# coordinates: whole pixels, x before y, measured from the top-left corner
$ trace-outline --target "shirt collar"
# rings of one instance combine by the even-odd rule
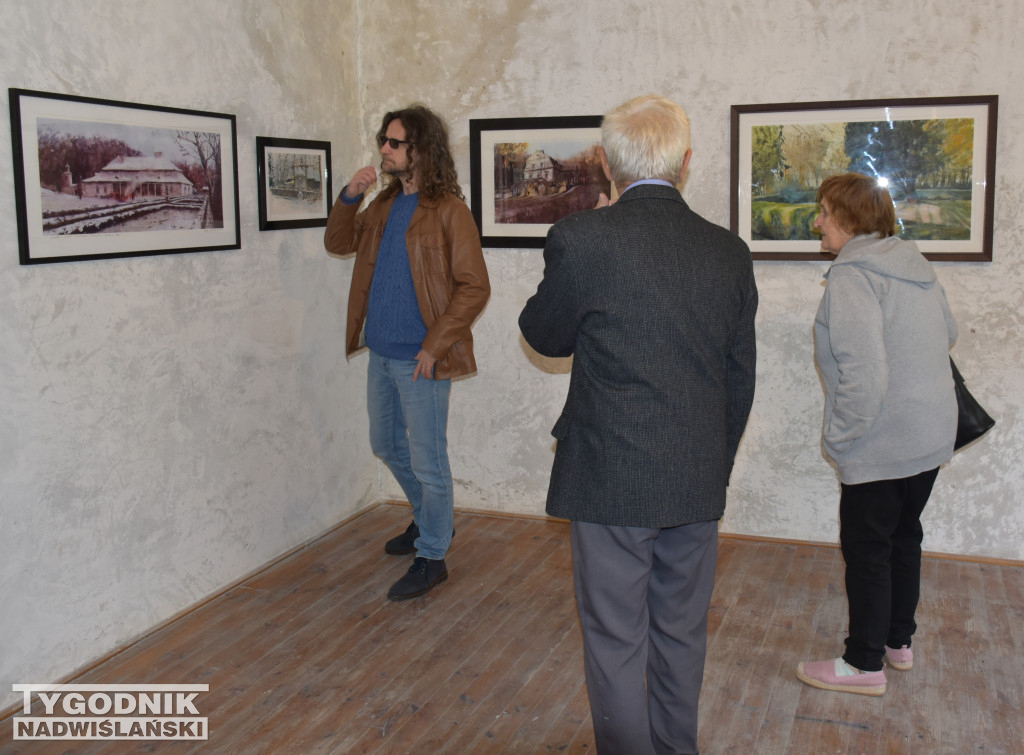
[[[633,182],[626,190],[623,194],[627,192],[635,187],[643,185],[658,185],[670,187],[674,187],[672,183],[666,180],[650,178],[651,179],[643,179]]]

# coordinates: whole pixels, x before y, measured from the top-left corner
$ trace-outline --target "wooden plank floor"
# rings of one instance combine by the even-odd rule
[[[408,507],[383,503],[74,680],[79,683],[209,683],[197,704],[209,719],[210,739],[204,743],[13,742],[12,718],[0,723],[0,753],[57,753],[195,752],[212,753],[594,753],[572,584],[568,525],[561,523],[457,512],[449,581],[420,599],[399,603],[386,601],[386,590],[406,569],[412,558],[385,556],[382,542],[403,529],[411,517]],[[913,671],[887,671],[889,690],[880,698],[817,691],[795,680],[796,662],[833,657],[841,651],[846,621],[842,558],[836,548],[722,539],[709,627],[709,650],[701,708],[701,750],[703,754],[938,753],[1024,754],[1024,568],[925,558]]]

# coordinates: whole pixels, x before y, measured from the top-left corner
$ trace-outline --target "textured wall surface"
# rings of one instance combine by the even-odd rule
[[[19,267],[8,118],[0,143],[0,407],[0,708],[11,702],[11,683],[53,681],[333,525],[379,496],[377,465],[365,449],[366,415],[357,399],[365,391],[362,371],[345,369],[341,332],[350,265],[324,255],[321,229],[261,232],[257,225],[255,135],[329,140],[356,129],[355,11],[344,3],[240,2],[127,3],[115,1],[0,2],[6,38],[0,56],[4,100],[10,87],[236,114],[242,250]],[[335,143],[338,161],[348,159],[345,141]]]
[[[732,104],[980,94],[1000,95],[994,263],[937,265],[962,331],[954,352],[972,388],[999,422],[990,436],[958,456],[942,471],[926,516],[926,547],[932,551],[1024,559],[1024,502],[1021,458],[1024,446],[1020,396],[1024,390],[1021,314],[1024,152],[1017,124],[1024,113],[1019,87],[1024,59],[1016,40],[1024,30],[1018,3],[988,0],[962,7],[951,0],[920,0],[894,5],[875,0],[826,3],[786,0],[780,4],[690,3],[683,12],[674,1],[563,3],[552,0],[501,0],[484,6],[472,0],[418,3],[414,12],[401,0],[378,0],[362,20],[362,110],[367,129],[374,126],[385,108],[421,98],[448,116],[453,131],[463,185],[469,184],[468,121],[472,118],[600,114],[631,96],[657,90],[686,106],[692,119],[694,156],[684,197],[700,214],[727,226],[729,209],[729,117]],[[812,356],[812,322],[822,291],[823,262],[755,262],[760,291],[758,391],[734,474],[724,531],[835,542],[839,483],[819,444],[823,397]],[[458,505],[517,512],[542,513],[553,449],[550,433],[568,387],[568,363],[540,359],[523,344],[515,322],[543,271],[539,250],[487,250],[494,294],[476,329],[479,375],[454,386],[450,438]]]
[[[337,191],[356,168],[375,158],[370,140],[385,109],[420,99],[448,116],[460,174],[468,190],[470,118],[599,114],[635,94],[656,90],[682,102],[693,119],[694,158],[684,196],[697,211],[724,225],[729,221],[729,105],[743,103],[978,94],[1000,94],[994,263],[938,266],[962,332],[954,354],[973,389],[999,422],[994,432],[943,469],[926,517],[926,549],[954,553],[1024,559],[1021,289],[1024,282],[1024,149],[1017,125],[1023,116],[1020,3],[986,0],[965,6],[950,0],[736,3],[596,0],[583,6],[549,0],[395,0],[127,3],[110,0],[0,0],[7,40],[0,54],[2,85],[237,114],[242,243],[240,251],[20,267],[11,180],[0,181],[0,592],[0,695],[14,682],[52,682],[374,501],[401,493],[368,453],[364,401],[366,356],[346,362],[343,352],[344,307],[352,263],[325,257],[319,230],[257,231],[254,138],[258,135],[331,140]],[[837,538],[838,482],[820,449],[821,389],[812,361],[811,325],[821,292],[824,263],[755,263],[760,288],[758,393],[737,464],[723,530],[830,542]],[[568,360],[543,360],[522,344],[515,319],[543,272],[540,250],[487,250],[494,294],[476,327],[480,374],[455,384],[449,433],[457,506],[523,513],[542,513],[554,444],[549,433],[568,389]],[[11,142],[5,125],[0,137],[0,164],[10,176]]]

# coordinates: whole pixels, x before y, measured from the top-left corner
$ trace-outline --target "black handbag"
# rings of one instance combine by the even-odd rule
[[[958,407],[958,423],[954,449],[957,450],[979,438],[994,426],[995,421],[968,391],[963,378],[952,359],[950,359]]]

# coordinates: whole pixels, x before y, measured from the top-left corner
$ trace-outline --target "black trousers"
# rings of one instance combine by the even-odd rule
[[[840,515],[840,542],[846,565],[845,581],[849,607],[849,633],[843,658],[850,665],[865,671],[882,670],[885,645],[895,648],[910,644],[917,626],[914,618],[920,594],[921,548],[923,533],[920,517],[929,497],[938,472],[938,468],[906,478],[841,486]]]

